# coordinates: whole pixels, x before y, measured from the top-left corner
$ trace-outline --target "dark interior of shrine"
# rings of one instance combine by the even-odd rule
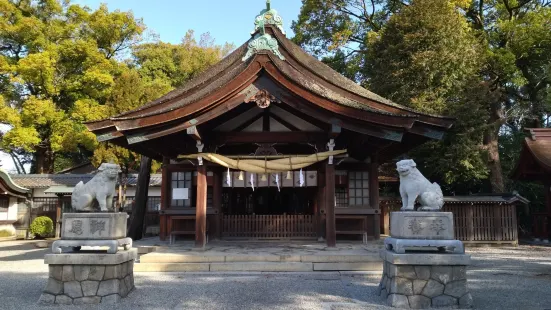
[[[252,188],[224,188],[223,193],[222,206],[224,214],[241,215],[247,215],[251,214],[262,215],[281,215],[286,214],[291,215],[310,214],[314,214],[314,203],[317,191],[317,187],[291,188],[286,188],[268,187],[256,188],[253,192]]]

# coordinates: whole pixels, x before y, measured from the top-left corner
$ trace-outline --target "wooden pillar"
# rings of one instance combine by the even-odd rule
[[[213,172],[213,207],[215,214],[214,219],[213,236],[217,239],[221,239],[222,233],[222,216],[223,218],[222,209],[222,171],[219,169],[215,169]]]
[[[545,199],[546,205],[547,215],[544,215],[542,220],[543,224],[543,236],[542,236],[544,239],[551,240],[551,180],[546,180],[544,183]]]
[[[62,218],[61,220],[62,213],[62,209],[61,211],[62,205],[62,199],[63,195],[61,194],[57,194],[56,214],[55,223],[56,223],[55,232],[55,238],[60,238],[61,232],[61,224]]]
[[[203,248],[206,244],[206,224],[207,192],[206,165],[203,165],[198,166],[197,183],[196,208],[195,240],[195,247],[199,248]]]
[[[325,200],[326,222],[326,239],[328,247],[336,247],[336,229],[335,206],[335,167],[327,161],[325,168]]]
[[[468,240],[470,241],[474,241],[474,205],[471,203],[466,206],[467,210],[467,214],[466,218],[467,224],[467,228]]]
[[[163,157],[162,171],[161,194],[161,210],[163,211],[169,209],[170,205],[171,197],[170,189],[171,191],[171,175],[168,170],[168,166],[170,163],[170,159],[167,157]],[[161,212],[160,219],[160,239],[164,241],[167,237],[169,233],[167,230],[167,216]]]
[[[130,225],[128,228],[128,232],[127,236],[135,240],[141,240],[144,233],[143,229],[145,216],[147,209],[148,192],[150,181],[152,159],[142,155],[141,157],[139,174],[136,188],[135,201],[130,220]]]
[[[497,205],[493,205],[493,234],[496,241],[501,241],[502,239],[503,231],[502,218],[502,211],[504,207],[503,205],[499,204]]]
[[[380,218],[379,195],[379,166],[378,161],[376,156],[372,156],[371,161],[369,165],[369,196],[370,204],[371,208],[375,210],[375,214],[373,216],[373,233],[374,239],[378,240],[380,237]]]

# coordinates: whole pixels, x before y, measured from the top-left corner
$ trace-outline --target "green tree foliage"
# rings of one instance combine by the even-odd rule
[[[487,177],[485,162],[481,158],[481,150],[479,146],[482,141],[477,132],[472,132],[473,128],[480,128],[486,123],[484,105],[476,99],[480,93],[476,77],[483,60],[482,49],[469,24],[457,9],[455,3],[444,3],[440,0],[416,0],[396,14],[392,15],[382,30],[370,37],[366,60],[366,71],[369,89],[390,99],[425,113],[454,116],[458,119],[451,133],[442,142],[429,144],[410,154],[425,167],[426,173],[447,183],[465,182]],[[473,92],[477,92],[476,96],[469,95]]]
[[[90,157],[94,165],[98,165],[103,161],[113,161],[122,165],[126,170],[136,168],[139,164],[139,156],[125,149],[106,144],[98,146],[95,136],[87,131],[83,123],[101,119],[133,109],[146,103],[181,85],[226,55],[234,47],[228,44],[220,46],[215,44],[208,34],[202,36],[199,42],[195,41],[193,31],[188,31],[180,44],[171,44],[160,42],[143,43],[142,36],[145,26],[140,19],[136,19],[130,12],[109,11],[106,5],[101,5],[96,11],[60,0],[0,0],[0,124],[8,125],[10,130],[0,136],[0,149],[12,155],[20,172],[23,168],[23,163],[31,158],[33,171],[39,173],[51,173],[75,162],[79,163]],[[160,165],[154,162],[154,169]]]
[[[487,190],[503,192],[506,184],[500,156],[506,150],[499,144],[512,139],[502,139],[512,134],[517,135],[523,126],[534,127],[544,126],[548,120],[551,99],[549,83],[550,79],[551,57],[550,45],[551,3],[545,0],[446,0],[436,1],[418,0],[406,1],[384,0],[304,0],[300,15],[293,27],[296,34],[294,40],[338,71],[367,87],[402,104],[412,106],[422,111],[448,114],[458,117],[456,126],[443,142],[431,144],[417,151],[416,155],[430,158],[429,169],[448,183],[466,181],[459,185],[453,185],[450,190],[464,192]],[[469,41],[478,47],[469,49]],[[489,184],[490,188],[484,188],[482,184]],[[450,152],[445,152],[443,147],[449,148]],[[506,166],[512,162],[507,158]],[[511,167],[504,167],[506,173]]]
[[[233,48],[231,44],[216,45],[207,33],[203,35],[198,43],[194,38],[194,34],[191,30],[186,33],[180,44],[172,44],[160,42],[148,43],[137,45],[132,48],[132,60],[129,68],[125,70],[118,76],[105,105],[107,115],[114,115],[131,110],[157,98],[171,90],[182,85],[210,66],[217,62]],[[137,170],[140,164],[140,156],[123,148],[111,145],[102,145],[96,149],[92,159],[92,164],[97,165],[105,161],[112,161],[121,165],[124,170],[132,169]],[[153,162],[152,171],[157,171],[161,165],[157,162]]]
[[[85,153],[93,150],[96,146],[95,138],[85,130],[82,121],[101,117],[102,111],[100,105],[106,102],[115,83],[114,78],[124,65],[113,59],[116,55],[140,39],[144,27],[140,20],[135,19],[131,13],[109,12],[104,4],[94,12],[89,9],[52,0],[33,1],[29,0],[14,1],[0,0],[0,46],[1,88],[4,99],[0,108],[9,112],[0,116],[0,123],[13,127],[2,137],[1,148],[10,153],[21,151],[33,154],[35,171],[41,173],[53,173],[56,156],[63,153]],[[96,109],[89,114],[87,108]]]

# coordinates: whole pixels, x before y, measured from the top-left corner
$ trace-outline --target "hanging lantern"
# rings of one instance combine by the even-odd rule
[[[261,178],[261,181],[267,181],[267,177],[266,174],[263,174]]]
[[[286,175],[286,179],[289,180],[293,179],[292,178],[292,176],[291,171],[288,171]]]
[[[241,182],[242,181],[244,180],[243,171],[240,171],[238,178]]]

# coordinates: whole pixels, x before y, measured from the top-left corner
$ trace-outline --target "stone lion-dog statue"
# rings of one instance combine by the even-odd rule
[[[418,210],[422,211],[437,211],[441,209],[444,203],[443,194],[440,186],[436,183],[431,183],[427,178],[426,179],[416,167],[416,163],[410,159],[398,161],[396,165],[400,180],[400,185],[399,189],[402,200],[402,211],[414,211],[414,205],[417,198],[421,206]]]
[[[121,170],[119,165],[110,163],[102,163],[99,168],[97,173],[90,181],[85,184],[81,181],[74,187],[71,200],[73,209],[77,211],[93,211],[93,203],[94,199],[97,200],[99,207],[102,212],[107,212],[111,209],[113,209],[113,198],[115,194],[115,189],[118,175]]]

